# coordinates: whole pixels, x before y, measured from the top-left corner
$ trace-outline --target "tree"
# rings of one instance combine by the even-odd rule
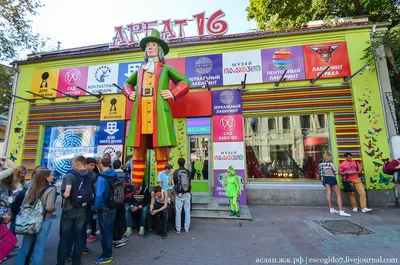
[[[11,98],[7,96],[4,96],[4,94],[12,94],[12,85],[14,70],[13,68],[3,65],[0,64],[0,114],[7,114],[11,100]]]
[[[32,33],[32,24],[28,17],[38,15],[37,11],[42,5],[40,0],[0,0],[0,61],[16,59],[19,51],[22,50],[31,50],[38,46],[39,36]]]

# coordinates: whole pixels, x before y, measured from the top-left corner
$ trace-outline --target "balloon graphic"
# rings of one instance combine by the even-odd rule
[[[279,68],[285,68],[289,65],[292,64],[292,59],[293,59],[292,55],[290,51],[284,49],[280,49],[275,52],[272,57],[274,65]]]

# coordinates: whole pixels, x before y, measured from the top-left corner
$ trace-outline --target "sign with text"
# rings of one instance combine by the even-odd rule
[[[229,166],[231,166],[236,169],[245,169],[244,156],[245,156],[244,149],[244,142],[213,142],[213,151],[214,169],[222,169],[227,170]]]
[[[212,91],[212,99],[213,111],[213,115],[241,114],[242,112],[242,102],[241,93],[239,89],[227,89],[225,90],[216,90]]]
[[[317,77],[327,66],[331,67],[323,74],[321,78],[327,78],[342,77],[351,75],[348,54],[347,46],[346,42],[333,42],[331,43],[316,44],[304,45],[303,47],[306,75],[306,79],[313,79]]]
[[[187,121],[187,135],[192,135],[211,134],[211,119],[209,118],[187,118],[186,123]]]
[[[217,115],[213,117],[213,142],[242,142],[244,138],[242,117],[241,113],[236,115]]]
[[[126,97],[122,94],[117,94],[115,95],[107,95],[103,98],[101,106],[101,111],[100,120],[124,120],[125,118],[126,102]]]
[[[44,70],[42,71],[38,71],[33,73],[32,76],[32,80],[31,87],[30,91],[34,93],[38,94],[42,96],[52,98],[56,97],[57,92],[52,89],[52,88],[56,88],[57,89],[59,73],[59,70]],[[37,99],[41,98],[36,96],[32,95],[31,94],[31,98]]]
[[[227,180],[228,176],[226,170],[214,170],[214,197],[221,198],[227,198],[224,186],[227,184]],[[241,194],[238,198],[239,204],[241,205],[245,205],[247,204],[246,199],[246,195],[245,174],[245,170],[237,170],[235,169],[237,180],[241,189]]]
[[[69,95],[76,96],[83,96],[87,94],[83,91],[76,88],[78,86],[82,88],[86,88],[88,73],[88,67],[78,67],[74,68],[61,69],[60,72],[58,82],[58,90],[63,92]],[[65,95],[57,91],[57,97],[65,97]]]
[[[245,74],[247,74],[246,81],[247,84],[256,83],[263,83],[262,75],[262,71],[261,50],[249,50],[249,51],[226,53],[223,54],[223,85],[240,85],[242,81],[244,81]]]
[[[294,80],[304,80],[305,78],[304,62],[302,46],[295,46],[291,47],[279,48],[267,49],[261,50],[262,62],[263,82],[274,82],[279,81],[286,69],[285,77],[284,77],[287,81]]]
[[[223,86],[222,61],[222,54],[216,54],[214,55],[187,57],[186,60],[186,75],[189,79],[191,84],[190,87],[193,88],[206,87],[206,80],[210,86]]]
[[[123,120],[120,120],[116,121],[101,121],[100,124],[100,128],[98,136],[99,144],[102,145],[115,145],[124,144],[125,125],[125,121]]]
[[[135,62],[121,63],[119,64],[118,79],[118,86],[122,88],[126,80],[136,71],[140,68],[140,66],[144,64],[145,62],[143,61],[139,61],[141,62]]]
[[[113,83],[118,84],[118,76],[119,64],[108,64],[110,65],[89,66],[88,72],[87,91],[93,93],[112,94],[120,92],[116,87],[112,85]]]
[[[115,157],[115,153],[118,151],[121,151],[123,154],[123,145],[98,145],[97,148],[97,157],[103,157],[106,153],[110,154],[112,158]]]

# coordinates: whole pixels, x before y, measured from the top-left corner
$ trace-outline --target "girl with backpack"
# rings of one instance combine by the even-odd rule
[[[11,202],[12,194],[16,187],[16,181],[14,181],[14,177],[13,174],[17,167],[11,160],[4,157],[0,158],[7,163],[8,168],[0,172],[0,201],[2,200],[9,205]]]
[[[45,247],[52,223],[52,214],[56,209],[55,204],[56,188],[48,184],[53,183],[53,177],[50,170],[46,169],[41,169],[33,178],[29,188],[27,191],[22,205],[30,204],[31,205],[36,205],[40,199],[44,209],[43,217],[44,216],[43,222],[40,227],[40,231],[36,234],[24,234],[22,245],[15,261],[15,265],[24,264],[30,249],[33,245],[33,265],[38,265],[43,264],[44,248]]]

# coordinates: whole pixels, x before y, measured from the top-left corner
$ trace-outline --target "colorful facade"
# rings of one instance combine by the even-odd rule
[[[275,182],[318,182],[317,165],[326,153],[333,153],[337,165],[344,160],[344,152],[351,152],[354,158],[363,166],[367,189],[392,189],[391,177],[382,173],[383,160],[390,158],[388,139],[382,104],[382,98],[375,68],[365,70],[348,81],[343,80],[362,68],[366,62],[361,59],[370,39],[371,24],[356,24],[342,27],[272,34],[264,33],[241,34],[192,40],[179,44],[170,43],[170,51],[167,57],[167,63],[186,75],[191,81],[190,93],[178,102],[171,102],[178,147],[172,149],[170,162],[177,166],[176,159],[183,156],[193,172],[194,192],[224,196],[219,177],[231,163],[242,177],[244,185]],[[20,63],[15,95],[36,101],[30,102],[18,99],[14,101],[8,155],[31,170],[38,164],[55,166],[61,176],[69,165],[68,159],[78,153],[99,157],[106,152],[112,153],[121,150],[126,155],[131,153],[132,149],[124,145],[132,106],[121,93],[119,89],[130,74],[143,63],[143,52],[138,48],[111,50],[105,45],[86,49],[75,49],[43,54]],[[150,162],[150,184],[154,185],[156,180],[156,165]],[[27,90],[49,98],[44,99],[31,95]],[[324,70],[324,74],[318,80],[313,80]],[[103,93],[101,99],[95,97],[99,92]],[[241,88],[246,74],[245,89]],[[246,203],[245,192],[241,203]]]

